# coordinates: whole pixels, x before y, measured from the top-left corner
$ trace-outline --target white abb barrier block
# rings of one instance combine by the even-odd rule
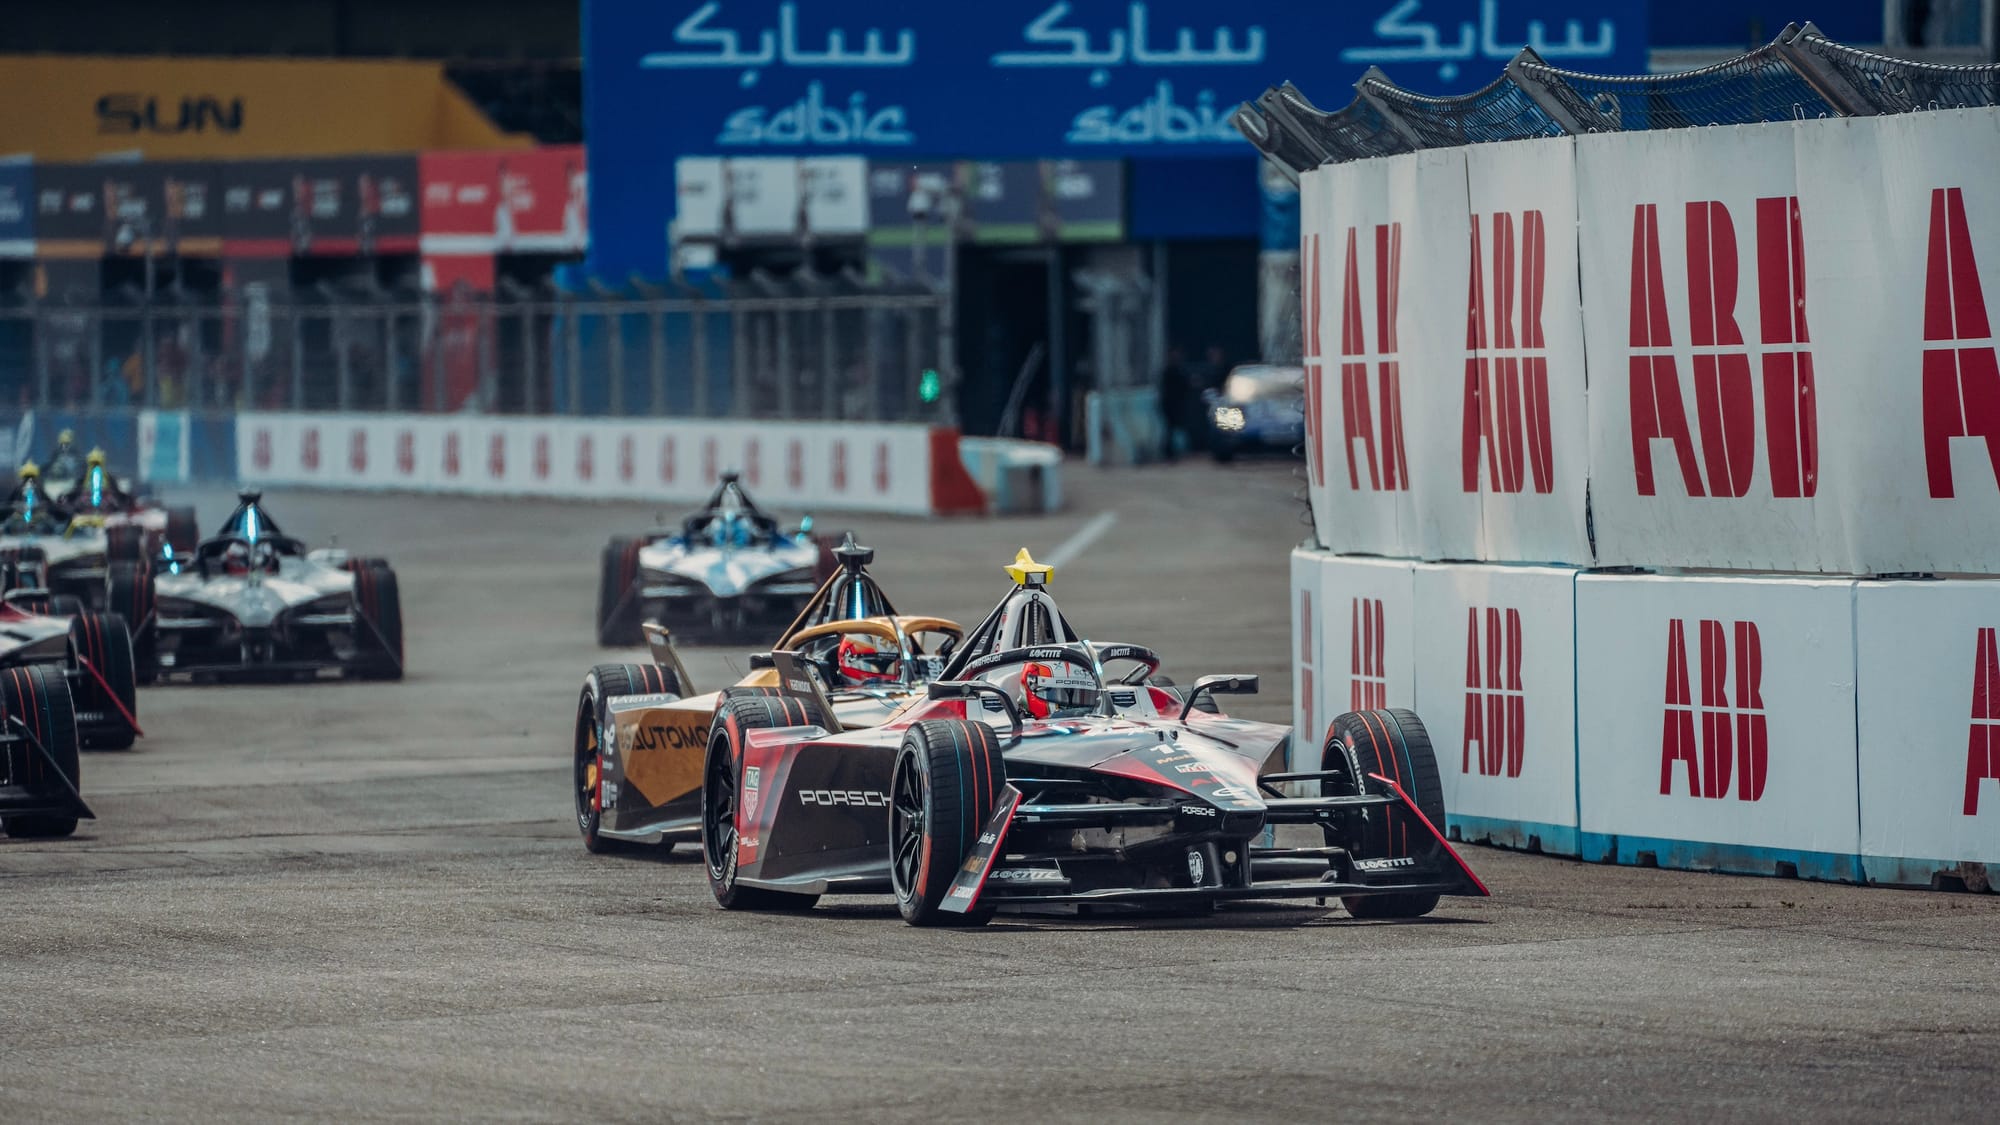
[[[1579,803],[1582,858],[1687,868],[1766,873],[1794,871],[1807,877],[1859,881],[1859,819],[1857,811],[1853,581],[1582,575],[1576,584]]]
[[[1941,876],[1975,890],[2000,888],[2000,581],[1861,582],[1856,595],[1861,862],[1870,883],[1933,885]]]
[[[1850,569],[1860,573],[1993,572],[2000,557],[2000,373],[1992,324],[2000,312],[2000,130],[2000,110],[1987,108],[1798,123],[1795,129],[1809,311],[1817,345],[1812,355],[1823,387],[1820,417],[1823,476],[1845,515]]]
[[[927,426],[518,418],[475,416],[246,413],[238,416],[239,478],[249,482],[340,488],[608,499],[699,500],[712,490],[724,472],[736,471],[759,500],[776,505],[922,514],[934,510],[933,434]]]
[[[1330,721],[1341,713],[1390,707],[1414,707],[1415,695],[1413,655],[1414,617],[1413,564],[1404,561],[1354,557],[1322,556],[1320,603],[1322,677],[1326,682],[1323,711],[1318,719],[1320,742]]]
[[[1447,252],[1463,281],[1438,293],[1426,323],[1411,330],[1454,346],[1450,361],[1434,370],[1455,377],[1455,408],[1428,422],[1425,430],[1449,430],[1439,465],[1456,465],[1457,473],[1416,473],[1427,541],[1444,543],[1431,557],[1589,563],[1592,559],[1585,518],[1589,457],[1582,300],[1579,287],[1575,148],[1567,138],[1472,146],[1463,150],[1471,216],[1460,239],[1470,243]],[[1461,293],[1459,329],[1455,340],[1446,310],[1453,295]],[[1452,513],[1450,528],[1428,527],[1439,510]]]
[[[1591,490],[1598,562],[1611,565],[1692,566],[1840,572],[1850,569],[1842,499],[1823,486],[1820,451],[1857,436],[1824,428],[1821,404],[1833,390],[1817,381],[1817,356],[1840,347],[1839,324],[1809,315],[1815,307],[1807,282],[1791,124],[1590,135],[1576,140],[1584,314],[1590,374]]]
[[[1470,565],[1418,565],[1414,570],[1416,704],[1437,753],[1451,830],[1465,840],[1565,855],[1579,854],[1576,789],[1574,569],[1546,567]]]
[[[1293,728],[1292,759],[1286,766],[1297,771],[1318,769],[1318,747],[1330,716],[1325,711],[1326,683],[1320,622],[1324,608],[1322,565],[1328,554],[1303,546],[1291,552],[1290,589],[1293,656]]]

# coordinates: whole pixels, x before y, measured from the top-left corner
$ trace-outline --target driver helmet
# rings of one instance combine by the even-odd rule
[[[1090,676],[1074,674],[1069,663],[1045,663],[1032,661],[1023,665],[1021,680],[1021,699],[1024,710],[1035,718],[1044,720],[1062,711],[1091,707],[1096,701],[1096,685]]]
[[[91,507],[100,507],[105,503],[109,480],[105,465],[106,459],[102,448],[93,448],[86,457],[86,479],[88,487],[87,502]]]
[[[749,541],[748,521],[741,513],[734,511],[726,511],[718,516],[712,523],[711,537],[716,547],[739,547],[747,545]]]
[[[836,663],[841,674],[853,682],[862,683],[896,680],[901,673],[901,655],[893,649],[886,646],[882,639],[867,635],[849,635],[842,638],[836,654]]]

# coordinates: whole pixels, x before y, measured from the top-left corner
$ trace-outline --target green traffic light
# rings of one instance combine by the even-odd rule
[[[926,403],[932,403],[937,401],[941,393],[941,379],[936,369],[925,369],[922,374],[919,389],[921,400]]]

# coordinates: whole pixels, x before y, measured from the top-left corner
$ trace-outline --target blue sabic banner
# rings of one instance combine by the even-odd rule
[[[1248,153],[1228,121],[1237,104],[1287,79],[1331,107],[1346,103],[1354,80],[1377,64],[1402,85],[1429,93],[1466,92],[1492,81],[1524,44],[1561,66],[1600,73],[1642,73],[1646,65],[1646,0],[1263,0],[1015,0],[917,5],[901,0],[593,0],[585,6],[586,108],[592,163],[592,252],[638,240],[656,255],[672,208],[673,163],[680,156],[861,154],[872,158],[1083,159]]]

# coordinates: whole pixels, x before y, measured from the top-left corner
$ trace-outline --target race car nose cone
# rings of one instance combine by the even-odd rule
[[[252,627],[270,624],[284,608],[284,601],[278,594],[260,584],[245,587],[239,595],[233,607],[241,624]]]

